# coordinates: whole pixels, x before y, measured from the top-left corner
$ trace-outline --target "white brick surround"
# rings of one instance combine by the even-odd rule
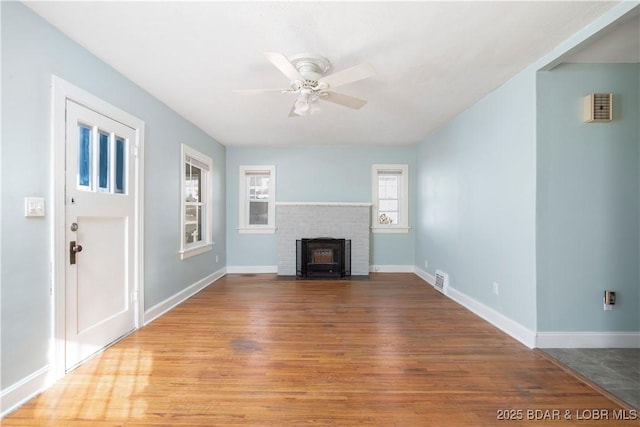
[[[370,218],[371,204],[365,203],[319,203],[276,203],[278,275],[295,275],[296,251],[295,243],[297,239],[325,237],[351,239],[351,257],[352,275],[369,275],[370,233]]]

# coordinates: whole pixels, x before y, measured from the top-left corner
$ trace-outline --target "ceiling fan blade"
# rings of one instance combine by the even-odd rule
[[[233,90],[234,93],[247,94],[257,94],[265,92],[275,92],[286,93],[292,90],[288,89],[278,89],[274,88],[272,89],[237,89]]]
[[[334,88],[349,83],[364,79],[375,75],[376,72],[372,65],[368,63],[364,63],[343,70],[322,78],[317,81],[320,83],[327,83],[329,88]]]
[[[272,52],[263,53],[271,63],[275,66],[286,76],[292,81],[297,80],[302,81],[306,80],[304,78],[285,56],[282,53]]]
[[[320,99],[351,108],[354,109],[359,109],[363,107],[367,102],[366,100],[360,99],[352,96],[334,92],[328,90]]]

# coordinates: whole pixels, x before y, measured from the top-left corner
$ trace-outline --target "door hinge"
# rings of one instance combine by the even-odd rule
[[[132,143],[131,150],[131,154],[136,158],[138,158],[139,149],[137,145],[133,145]]]
[[[133,303],[138,303],[137,292],[132,292],[130,295],[130,302]]]

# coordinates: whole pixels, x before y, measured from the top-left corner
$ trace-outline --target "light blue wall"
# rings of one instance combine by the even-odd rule
[[[640,224],[640,131],[639,127],[640,71],[638,64],[574,64],[560,66],[552,71],[538,73],[538,226],[537,230],[538,290],[538,330],[543,331],[640,331]],[[583,96],[593,93],[614,93],[614,120],[609,123],[584,123],[583,118]],[[602,302],[604,289],[617,290],[617,302],[614,311],[604,312]]]
[[[543,282],[548,275],[542,270],[550,266],[558,270],[553,261],[538,263],[536,258],[544,249],[536,246],[541,235],[536,229],[540,216],[536,209],[541,200],[537,192],[537,174],[544,173],[543,168],[555,166],[548,162],[537,165],[538,143],[537,130],[544,126],[537,116],[536,71],[557,63],[591,37],[638,7],[637,2],[621,2],[489,95],[448,123],[418,146],[416,184],[416,266],[423,269],[425,260],[429,262],[428,272],[433,275],[438,268],[450,274],[451,286],[534,332],[540,327],[548,327],[544,320],[537,318],[564,309],[553,303],[553,289]],[[635,274],[638,274],[638,248],[633,243],[633,236],[639,236],[637,199],[639,191],[636,187],[628,208],[620,217],[636,219],[629,224],[630,235],[629,254],[614,264],[625,268],[635,254]],[[634,297],[637,302],[637,278],[631,270],[625,270],[631,285],[623,287],[626,303],[632,309]],[[631,187],[638,182],[638,163],[634,172],[627,167],[639,158],[637,151],[629,150],[630,159],[624,165]],[[624,330],[638,330],[637,305],[634,313],[621,322],[631,326]],[[637,145],[638,113],[637,106],[622,112],[634,118]],[[625,86],[630,95],[638,99],[638,76],[635,75],[636,86]],[[587,323],[573,330],[587,331],[610,330],[611,324],[604,329],[589,329]],[[491,293],[491,283],[499,282],[500,290],[498,297]],[[580,113],[583,104],[578,102],[570,108]],[[558,85],[556,89],[563,97],[564,86]],[[537,301],[539,286],[543,300]],[[592,265],[588,272],[593,273],[598,267]],[[589,316],[584,312],[580,312],[579,317]]]
[[[2,231],[1,331],[2,349],[1,386],[2,390],[46,366],[51,334],[50,260],[51,212],[53,204],[50,192],[50,95],[51,75],[55,74],[145,121],[146,125],[144,186],[145,190],[144,242],[145,258],[145,304],[148,309],[225,265],[225,148],[51,26],[19,2],[1,2],[2,14]],[[180,240],[179,219],[180,145],[182,141],[212,157],[214,162],[214,231],[216,243],[214,251],[185,261],[179,261],[178,252]],[[23,198],[27,196],[46,197],[47,216],[42,219],[24,219]],[[221,256],[215,264],[215,254]]]
[[[433,275],[438,268],[449,274],[450,286],[530,329],[535,330],[536,303],[535,224],[535,123],[535,72],[528,70],[517,76],[448,123],[418,146],[417,163],[416,266],[422,269],[428,260],[428,272]],[[499,296],[492,293],[493,281],[499,284]]]
[[[229,266],[277,266],[276,235],[261,235],[239,234],[237,230],[239,202],[238,197],[239,165],[275,165],[277,181],[276,196],[278,202],[371,202],[371,165],[378,163],[396,163],[409,165],[410,183],[410,201],[414,194],[414,172],[415,146],[383,147],[333,146],[317,147],[281,147],[261,148],[231,147],[227,149],[227,258]],[[414,234],[412,229],[408,234],[372,234],[371,247],[371,263],[378,265],[413,265]],[[410,225],[413,224],[414,208],[410,202]]]

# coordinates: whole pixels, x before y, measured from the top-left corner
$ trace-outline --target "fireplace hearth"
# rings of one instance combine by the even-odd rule
[[[340,278],[351,276],[351,241],[346,239],[324,238],[304,238],[296,241],[296,276],[306,278]]]

